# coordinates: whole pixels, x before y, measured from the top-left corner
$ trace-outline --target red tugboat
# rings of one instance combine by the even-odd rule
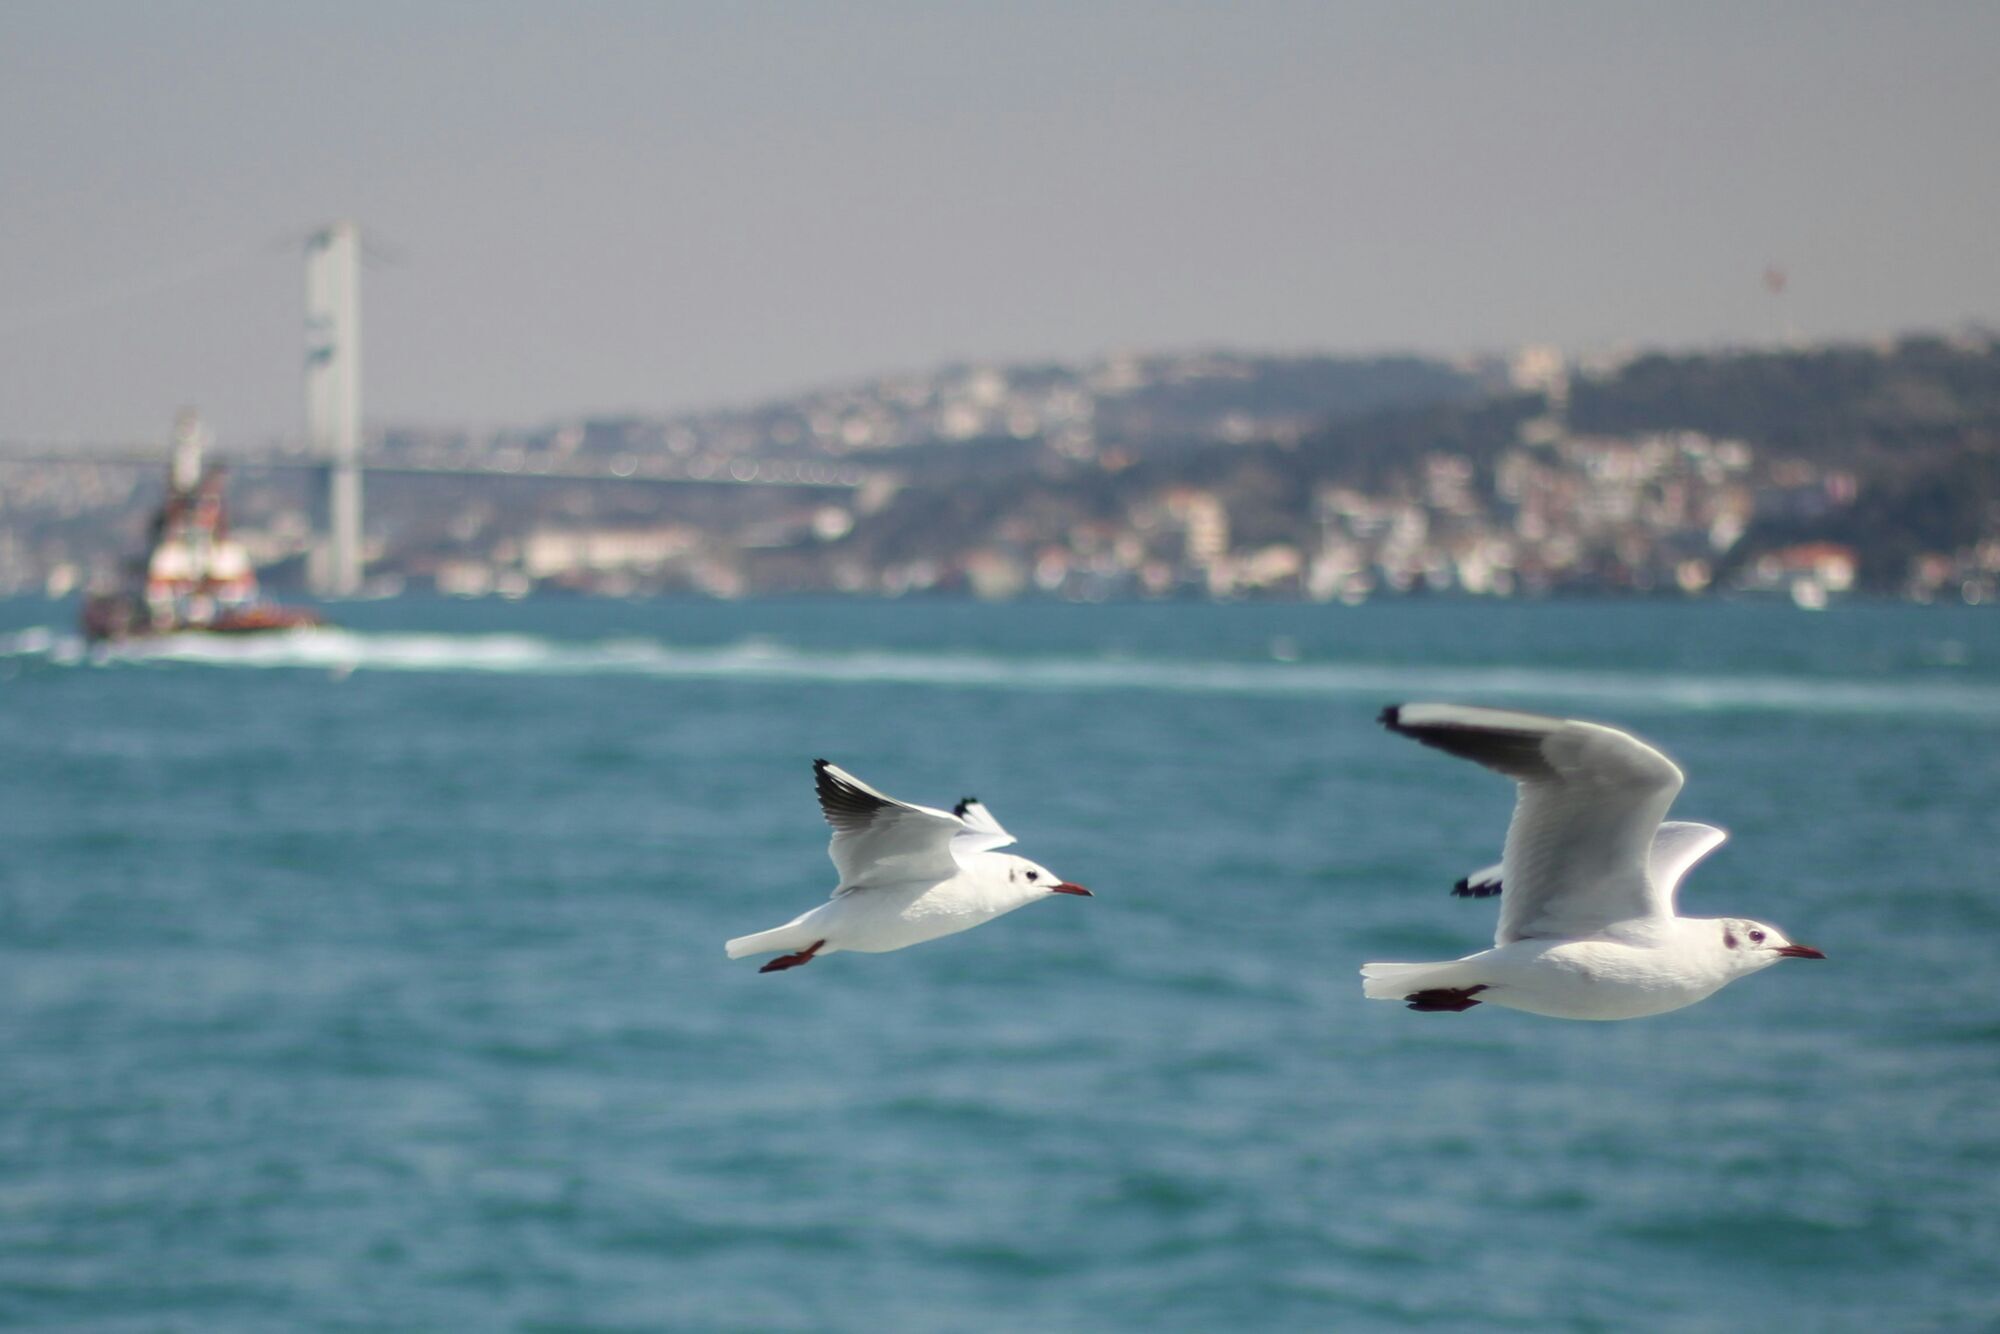
[[[202,466],[207,434],[194,411],[183,411],[176,420],[166,498],[152,520],[147,551],[129,561],[119,587],[88,596],[82,611],[82,632],[92,642],[182,633],[237,634],[314,627],[325,623],[315,610],[280,605],[262,599],[245,548],[228,537],[223,468]]]

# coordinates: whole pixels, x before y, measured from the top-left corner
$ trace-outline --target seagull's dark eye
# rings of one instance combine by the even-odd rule
[[[1761,943],[1766,939],[1766,935],[1765,931],[1753,929],[1748,933],[1750,940],[1754,943]]]
[[[1027,879],[1032,882],[1037,881],[1039,877],[1039,873],[1033,870],[1025,871]]]

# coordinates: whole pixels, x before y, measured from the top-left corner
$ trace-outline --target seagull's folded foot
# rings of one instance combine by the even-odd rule
[[[1464,988],[1437,988],[1418,991],[1405,996],[1410,1010],[1426,1012],[1462,1012],[1482,1003],[1472,998],[1474,995],[1488,989],[1485,983]]]
[[[809,963],[815,956],[818,950],[827,942],[823,939],[816,942],[809,948],[801,952],[778,956],[758,969],[759,973],[767,973],[789,969]]]

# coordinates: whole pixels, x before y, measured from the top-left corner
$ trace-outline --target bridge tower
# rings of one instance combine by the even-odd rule
[[[305,387],[308,440],[312,453],[328,461],[323,485],[324,539],[311,560],[310,576],[316,592],[329,596],[354,596],[362,585],[362,511],[360,447],[359,227],[343,220],[318,231],[307,241],[305,283],[306,344]]]

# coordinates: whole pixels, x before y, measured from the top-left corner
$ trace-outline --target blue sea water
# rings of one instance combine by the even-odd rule
[[[340,632],[92,657],[68,636],[73,607],[28,600],[0,606],[0,1322],[42,1330],[1899,1330],[2000,1328],[2000,615],[1959,607],[1403,603],[1363,607],[399,601],[340,606]],[[1490,939],[1493,906],[1450,898],[1453,879],[1496,858],[1512,796],[1505,782],[1375,727],[1382,703],[1427,697],[1557,710],[1629,725],[1676,755],[1691,776],[1675,813],[1734,831],[1683,892],[1688,912],[1763,917],[1831,957],[1776,967],[1682,1013],[1624,1024],[1563,1023],[1493,1008],[1425,1015],[1360,997],[1363,960],[1457,956]],[[833,883],[808,763],[822,754],[915,801],[982,796],[1033,858],[1094,889],[919,948],[762,976],[720,946],[816,903]]]

